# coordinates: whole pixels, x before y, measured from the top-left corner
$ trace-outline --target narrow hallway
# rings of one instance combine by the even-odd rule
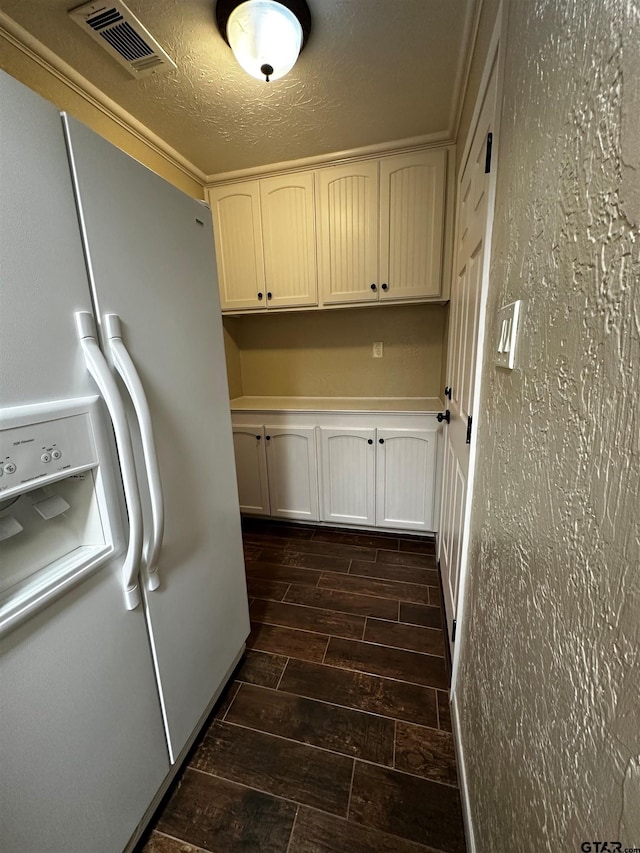
[[[335,530],[250,519],[243,526],[252,629],[247,652],[194,749],[187,766],[155,820],[140,853],[234,853],[238,851],[297,853],[412,853],[465,851],[454,749],[448,710],[448,675],[433,541],[425,538]]]

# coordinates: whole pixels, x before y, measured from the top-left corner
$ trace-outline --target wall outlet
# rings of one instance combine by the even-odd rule
[[[373,352],[372,354],[373,358],[383,358],[383,341],[373,342]]]

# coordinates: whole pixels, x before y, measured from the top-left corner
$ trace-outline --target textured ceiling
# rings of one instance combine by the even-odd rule
[[[0,8],[20,25],[207,175],[440,132],[450,133],[457,91],[456,84],[463,63],[465,23],[475,0],[308,0],[314,22],[311,37],[293,70],[283,79],[266,84],[249,77],[240,69],[215,27],[213,0],[125,0],[129,7],[177,63],[177,70],[140,80],[134,79],[67,16],[68,9],[78,4],[70,0],[2,0]]]

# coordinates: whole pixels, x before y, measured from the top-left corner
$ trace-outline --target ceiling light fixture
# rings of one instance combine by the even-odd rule
[[[268,82],[281,78],[291,70],[307,40],[311,29],[311,16],[306,0],[236,0],[218,0],[215,12],[218,29],[225,40],[230,46],[238,62],[245,71],[255,78]]]

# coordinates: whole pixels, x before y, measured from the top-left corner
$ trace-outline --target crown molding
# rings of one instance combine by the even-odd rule
[[[174,167],[196,182],[204,186],[206,178],[205,173],[199,169],[110,98],[7,15],[0,10],[0,37],[19,50],[113,122],[118,125]]]
[[[325,165],[334,165],[351,160],[373,158],[388,154],[412,151],[432,147],[441,147],[455,144],[447,130],[427,135],[398,140],[314,156],[232,171],[207,175],[205,188],[223,183],[255,178],[273,174],[279,174],[310,169]]]

